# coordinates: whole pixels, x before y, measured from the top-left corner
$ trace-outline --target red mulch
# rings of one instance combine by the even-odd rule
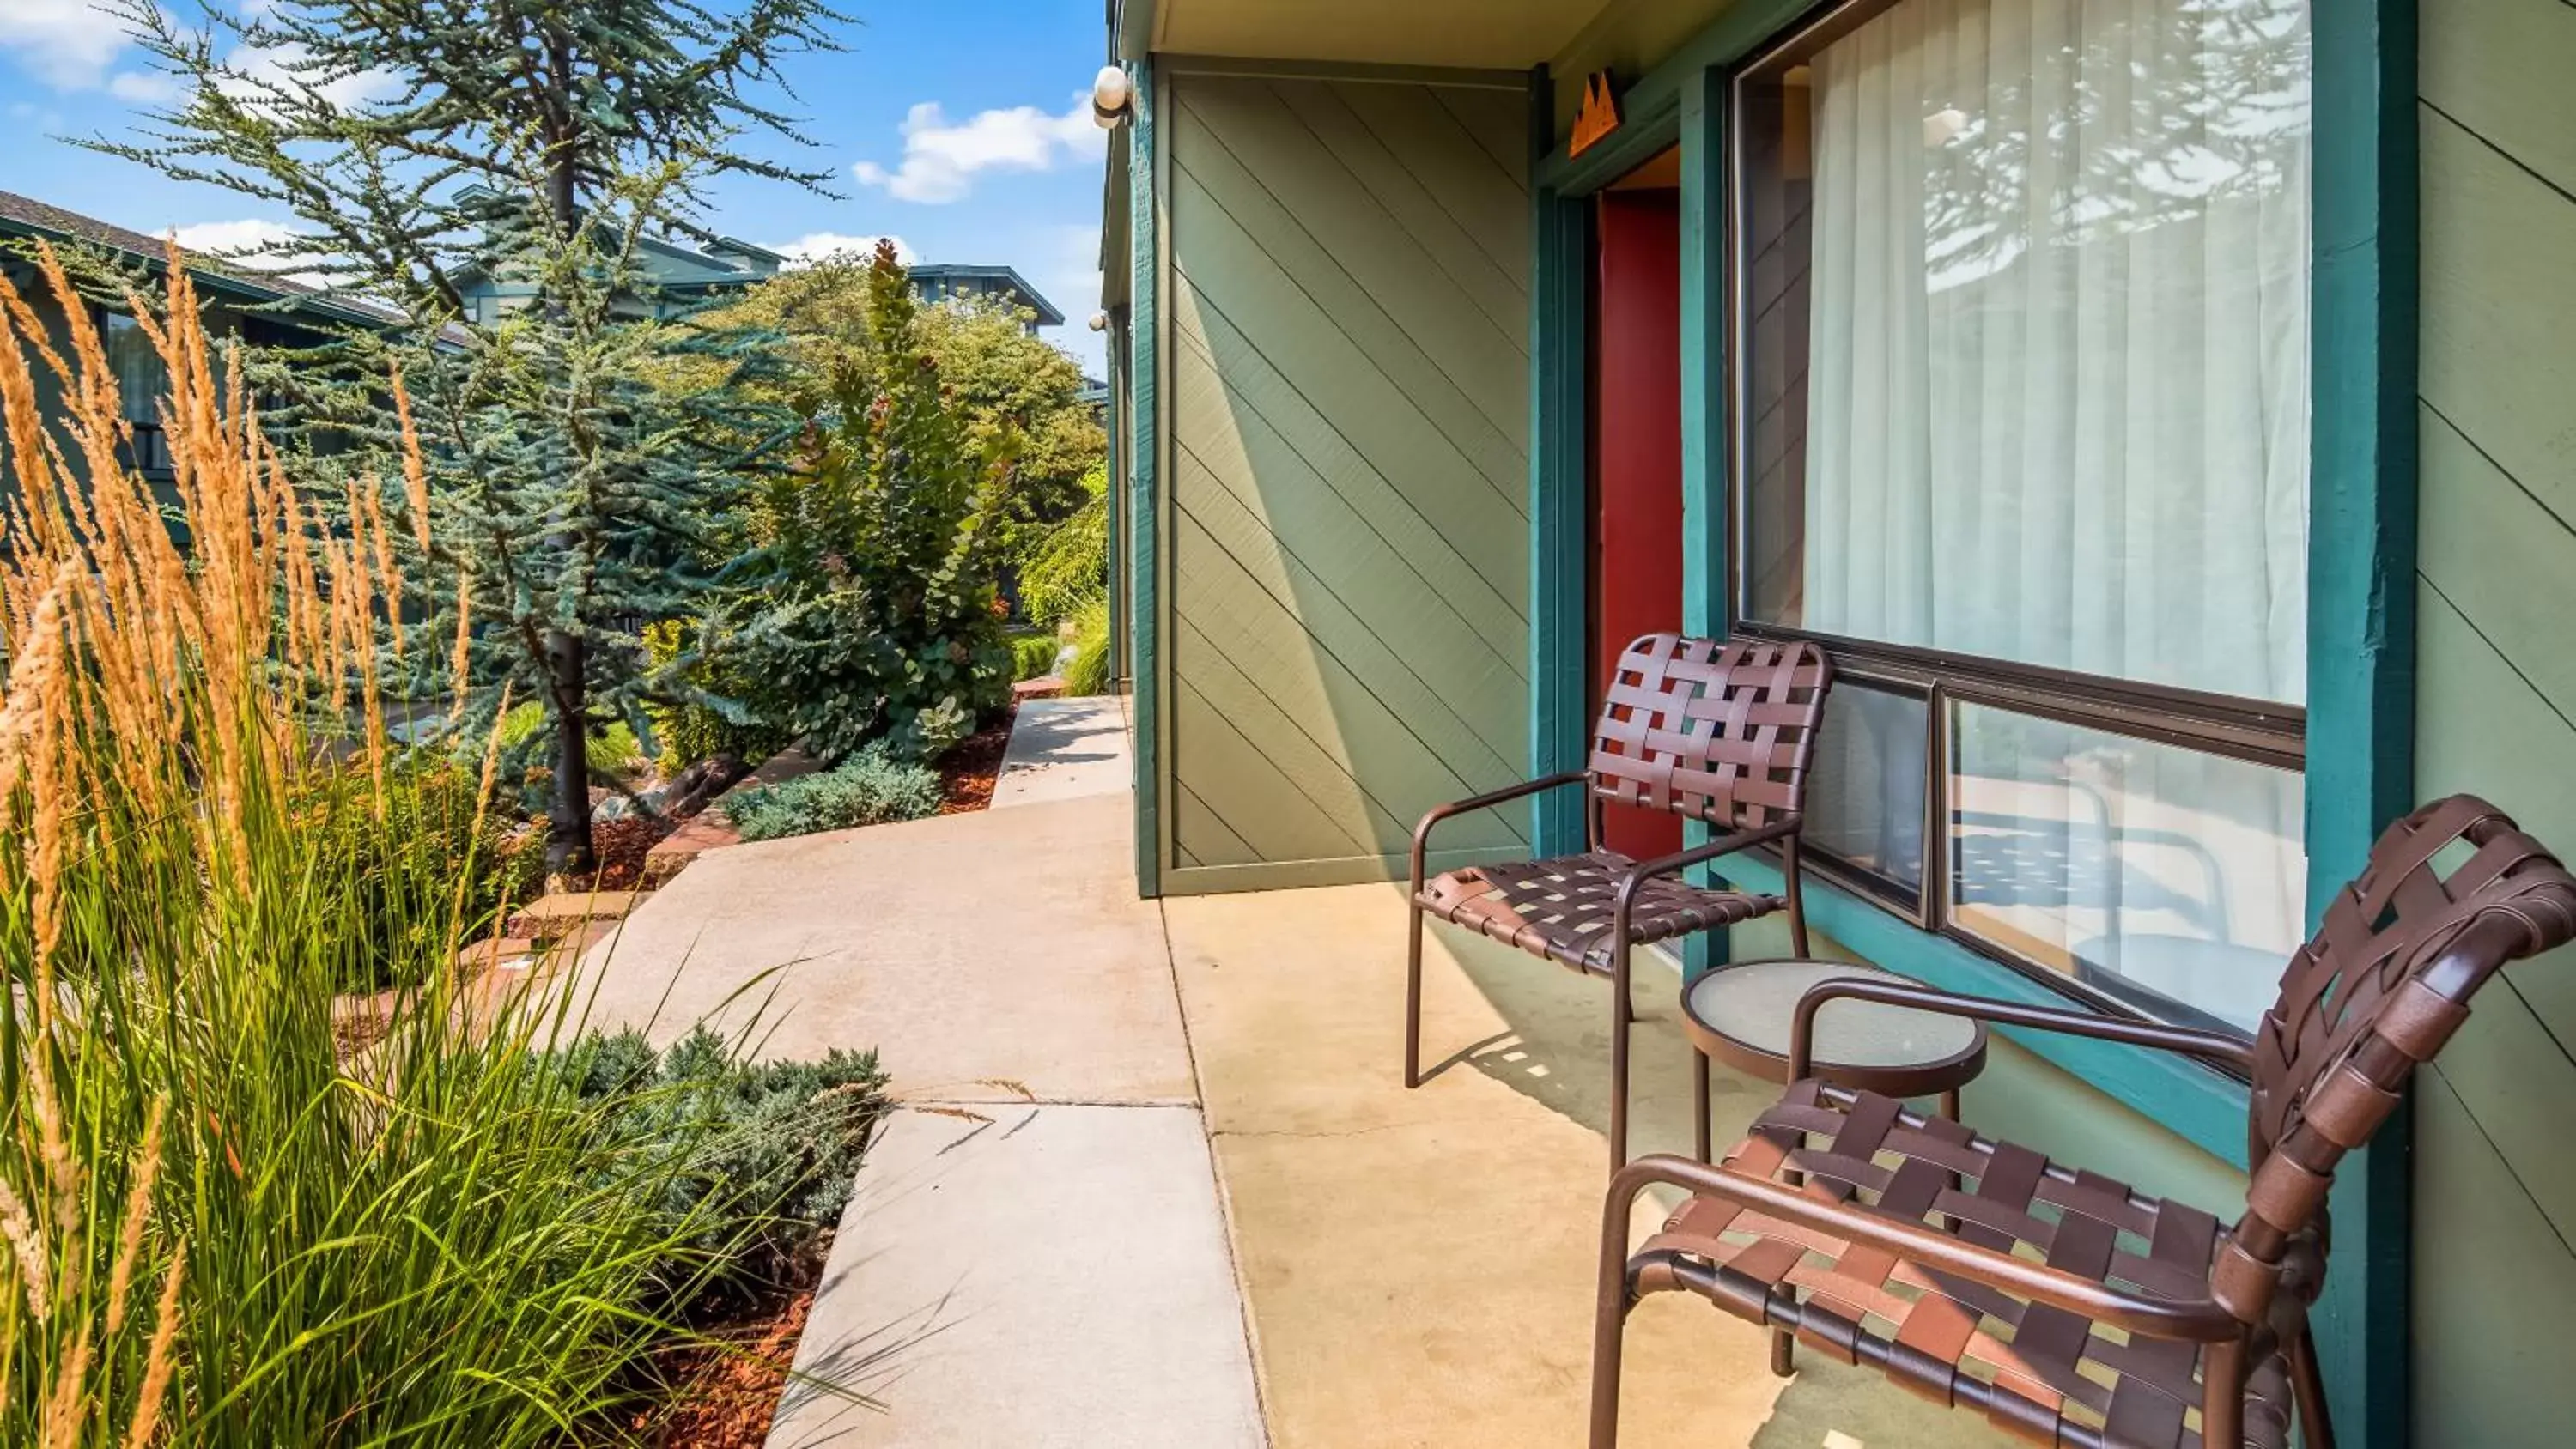
[[[649,1449],[763,1449],[812,1303],[810,1286],[756,1314],[710,1331],[710,1336],[732,1341],[743,1353],[690,1344],[657,1354],[659,1369],[670,1388],[662,1406],[636,1416],[631,1426]]]
[[[561,889],[573,891],[640,889],[647,852],[679,827],[680,822],[632,815],[622,819],[593,823],[591,839],[600,865],[597,874],[566,877]]]
[[[1013,702],[996,722],[959,742],[939,762],[944,794],[940,814],[969,813],[987,808],[1006,752],[1017,701]]]

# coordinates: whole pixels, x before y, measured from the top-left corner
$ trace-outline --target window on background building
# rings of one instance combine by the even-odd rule
[[[1734,90],[1736,480],[1743,517],[1738,613],[1752,628],[1824,637],[1848,666],[1822,740],[1815,839],[1831,863],[1850,867],[1927,923],[2148,1015],[2250,1027],[2304,918],[2299,746],[2304,695],[2308,468],[2309,0],[1864,0],[1831,11],[1738,75]]]
[[[118,386],[121,417],[132,427],[134,466],[146,471],[166,471],[171,465],[166,440],[160,428],[160,410],[168,392],[167,375],[162,359],[139,322],[129,314],[113,312],[99,313],[101,344]]]

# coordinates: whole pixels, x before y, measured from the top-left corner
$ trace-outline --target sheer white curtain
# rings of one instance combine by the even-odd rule
[[[1815,174],[1805,623],[1814,629],[2290,703],[2303,699],[2307,461],[2307,138],[2305,5],[2297,0],[1906,0],[1822,52],[1812,63]]]
[[[1830,632],[2272,701],[2303,702],[2308,441],[2308,37],[2305,0],[1903,0],[1811,60],[1814,177],[1803,623]],[[2039,749],[2026,731],[1993,732],[1954,790],[1961,869],[1956,912],[2075,973],[2118,976],[2244,1025],[2270,991],[2258,974],[2298,939],[2305,890],[2298,777],[2086,731]]]

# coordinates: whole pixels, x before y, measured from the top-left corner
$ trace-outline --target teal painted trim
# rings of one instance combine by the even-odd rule
[[[1141,64],[1149,57],[1158,9],[1157,0],[1119,0],[1109,24],[1109,37],[1112,59]]]
[[[1120,666],[1129,644],[1123,585],[1129,527],[1125,514],[1128,495],[1121,471],[1125,461],[1118,423],[1123,414],[1125,384],[1119,376],[1121,370],[1113,361],[1107,369],[1111,372],[1109,426],[1104,429],[1104,477],[1111,493],[1105,508],[1105,543],[1104,576],[1107,580],[1108,637],[1110,641],[1112,688],[1123,671]],[[1113,333],[1114,345],[1125,340]]]
[[[1530,342],[1530,586],[1531,778],[1581,767],[1584,755],[1587,644],[1585,479],[1588,400],[1584,372],[1587,334],[1585,270],[1589,256],[1588,203],[1533,186]],[[1584,837],[1583,802],[1576,792],[1548,791],[1532,803],[1533,843],[1542,856],[1579,850]],[[1553,106],[1544,67],[1532,74],[1531,133],[1534,154],[1550,145]]]
[[[2248,1093],[2243,1085],[2184,1058],[2111,1043],[2004,1028],[2002,1034],[2241,1170],[2247,1163]],[[1926,932],[1876,904],[1810,875],[1803,886],[1810,925],[1873,963],[1943,990],[2019,1003],[2064,1009],[2071,998],[1946,936]],[[1770,860],[1750,856],[1725,862],[1729,883],[1755,891],[1778,892],[1782,873]],[[2342,1247],[2338,1222],[2338,1264]]]
[[[1683,631],[1706,637],[1722,637],[1729,628],[1726,585],[1729,532],[1726,441],[1730,424],[1724,385],[1726,318],[1723,79],[1704,66],[1685,80],[1677,120],[1680,151],[1680,370],[1682,443]],[[1722,928],[1685,938],[1682,952],[1685,980],[1694,979],[1715,962],[1728,959],[1727,935]],[[1687,845],[1703,844],[1711,835],[1708,825],[1693,820],[1685,831]]]
[[[1817,6],[1818,0],[1743,0],[1621,92],[1623,124],[1641,126],[1680,116],[1684,91],[1701,79],[1710,68],[1732,65]],[[1590,177],[1596,165],[1595,152],[1570,160],[1554,145],[1552,106],[1547,121],[1549,140],[1542,163],[1532,177],[1533,190],[1542,185],[1568,191],[1586,189],[1569,183],[1568,178]],[[1615,171],[1591,180],[1594,188],[1619,174]]]
[[[2306,804],[2310,919],[2360,870],[2376,834],[2414,804],[2419,163],[2416,0],[2374,0],[2314,7],[2311,338],[2312,427]],[[2330,1200],[2335,1230],[2334,1270],[2316,1316],[2318,1342],[2339,1440],[2358,1449],[2393,1449],[2408,1442],[2411,1427],[2410,1306],[2412,1114],[2403,1107],[2365,1149],[2343,1164]]]
[[[1554,173],[1549,184],[1563,196],[1587,196],[1602,189],[1678,142],[1681,124],[1678,106],[1668,106],[1652,114],[1629,113],[1623,105],[1621,128],[1578,158],[1567,159],[1550,136],[1543,164],[1553,166]]]
[[[1129,322],[1132,473],[1129,503],[1132,544],[1130,585],[1134,699],[1133,754],[1135,812],[1135,862],[1139,894],[1150,899],[1160,895],[1163,775],[1162,766],[1159,521],[1160,401],[1159,342],[1162,318],[1162,230],[1156,77],[1149,61],[1133,62],[1135,115],[1128,127],[1133,280]]]

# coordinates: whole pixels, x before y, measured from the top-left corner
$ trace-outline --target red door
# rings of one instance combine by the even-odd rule
[[[1642,634],[1681,629],[1683,581],[1681,484],[1679,207],[1676,190],[1609,190],[1598,197],[1593,345],[1591,459],[1593,704],[1627,642]],[[1641,860],[1681,849],[1681,819],[1666,813],[1611,806],[1605,824],[1609,846]]]

